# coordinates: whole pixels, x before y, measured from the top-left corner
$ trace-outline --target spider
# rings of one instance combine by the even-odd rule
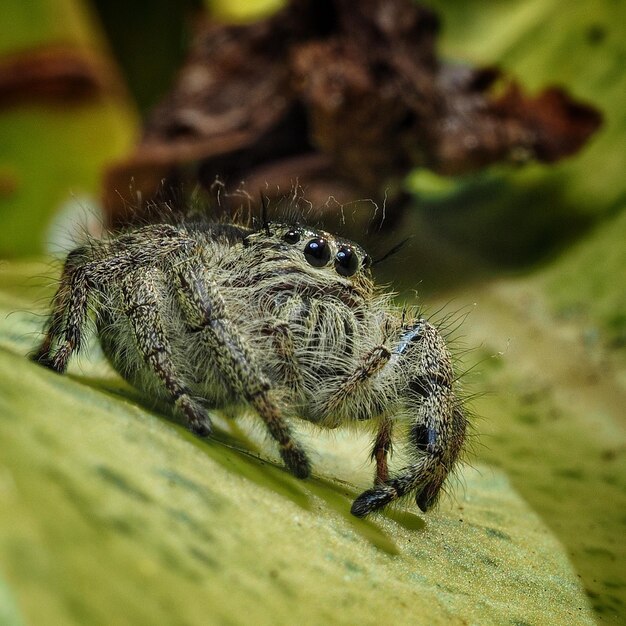
[[[57,372],[64,372],[72,355],[82,348],[91,311],[104,352],[116,370],[145,395],[166,402],[193,433],[205,437],[212,433],[207,408],[232,408],[235,413],[252,408],[264,423],[287,468],[298,478],[306,479],[312,469],[307,454],[292,432],[291,421],[297,417],[327,429],[349,422],[374,420],[377,430],[370,456],[376,465],[374,485],[356,498],[350,512],[361,518],[410,493],[423,512],[436,503],[443,484],[463,449],[467,423],[461,402],[455,392],[456,382],[448,349],[437,328],[422,317],[408,318],[372,280],[370,257],[359,245],[327,232],[296,223],[266,222],[259,228],[200,219],[181,223],[148,225],[78,247],[67,256],[44,339],[33,359]],[[393,430],[402,426],[408,463],[391,475],[388,467]]]

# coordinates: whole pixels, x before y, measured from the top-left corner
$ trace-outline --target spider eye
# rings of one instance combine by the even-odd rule
[[[346,246],[342,246],[337,253],[335,260],[335,268],[338,273],[343,276],[351,276],[355,274],[358,268],[358,257],[352,249]]]
[[[305,258],[309,264],[315,267],[323,267],[329,262],[331,254],[330,248],[326,240],[322,238],[316,238],[309,241],[304,248],[304,254]]]
[[[300,240],[301,236],[299,232],[297,230],[291,229],[283,235],[283,239],[286,243],[293,244],[298,243]]]
[[[372,264],[372,260],[369,254],[366,254],[363,259],[362,262],[362,267],[366,269],[370,268]]]

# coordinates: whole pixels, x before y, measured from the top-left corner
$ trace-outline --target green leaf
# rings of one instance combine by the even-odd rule
[[[0,273],[0,437],[3,452],[0,456],[0,560],[2,572],[28,623],[192,623],[196,624],[389,623],[547,623],[594,624],[587,600],[559,542],[519,496],[501,471],[480,464],[475,470],[464,466],[453,498],[445,499],[439,511],[419,517],[410,503],[364,521],[349,515],[351,500],[370,483],[372,468],[367,464],[368,434],[355,432],[325,434],[303,428],[301,434],[315,461],[315,477],[299,482],[278,465],[270,445],[256,436],[252,418],[235,423],[216,417],[221,429],[216,440],[200,441],[166,417],[155,412],[111,372],[94,347],[91,358],[73,366],[69,374],[62,377],[26,360],[43,319],[28,311],[46,290],[40,286],[22,287],[24,274],[44,275],[38,283],[46,285],[45,267],[10,265]]]
[[[472,402],[479,439],[477,454],[481,460],[504,469],[514,485],[564,544],[584,584],[599,617],[619,622],[626,614],[626,574],[623,567],[626,551],[624,541],[626,498],[626,436],[623,421],[626,398],[626,293],[624,289],[626,274],[626,211],[620,213],[548,266],[523,277],[503,278],[459,289],[440,302],[443,307],[453,298],[455,307],[475,303],[458,333],[463,336],[463,348],[475,349],[466,356],[466,367],[472,370],[464,380],[469,393],[479,393]]]

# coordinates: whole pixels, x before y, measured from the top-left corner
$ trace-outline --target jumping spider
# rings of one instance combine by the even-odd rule
[[[329,429],[350,421],[375,420],[378,427],[371,455],[377,466],[374,486],[356,498],[350,511],[360,518],[409,493],[423,512],[434,504],[463,447],[467,422],[458,397],[449,353],[440,332],[424,318],[407,319],[372,282],[370,258],[360,246],[327,232],[295,224],[267,222],[257,229],[240,225],[203,221],[195,223],[148,225],[105,240],[93,240],[68,254],[44,340],[33,359],[58,372],[64,372],[72,355],[82,347],[89,311],[93,311],[103,350],[117,371],[144,394],[169,402],[191,431],[203,437],[211,434],[211,423],[206,407],[254,408],[277,444],[286,467],[300,479],[310,475],[310,459],[292,434],[290,419],[297,417]],[[392,449],[392,429],[404,425],[409,463],[390,477],[386,460]]]

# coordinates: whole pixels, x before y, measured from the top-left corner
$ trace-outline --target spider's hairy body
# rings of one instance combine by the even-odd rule
[[[302,479],[311,473],[307,454],[293,436],[289,422],[296,417],[329,429],[353,421],[374,420],[379,429],[371,452],[377,468],[374,487],[356,499],[351,512],[361,517],[404,495],[413,494],[423,511],[435,503],[445,480],[463,448],[467,423],[459,400],[449,352],[439,331],[424,318],[407,319],[374,284],[369,269],[369,257],[358,245],[325,232],[298,225],[267,223],[259,230],[233,224],[193,223],[149,225],[102,241],[92,241],[68,254],[45,338],[34,360],[63,373],[72,354],[81,349],[89,309],[94,311],[100,341],[113,366],[145,395],[168,402],[194,433],[210,435],[211,425],[206,406],[237,411],[253,408],[263,420],[289,470]],[[398,427],[405,432],[409,464],[390,477],[386,461],[392,449],[392,432]]]

